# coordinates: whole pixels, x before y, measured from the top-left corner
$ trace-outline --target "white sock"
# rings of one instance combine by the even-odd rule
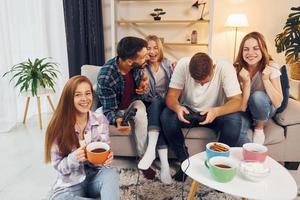
[[[149,131],[148,134],[148,145],[145,154],[144,153],[143,157],[138,164],[138,168],[144,170],[149,168],[154,160],[156,155],[155,153],[157,141],[158,139],[159,132],[155,131]]]
[[[263,129],[255,129],[253,135],[253,143],[262,144],[264,144],[265,140],[265,136],[264,131]]]
[[[171,184],[172,182],[172,178],[170,173],[170,169],[168,159],[168,149],[158,149],[158,154],[160,159],[161,165],[160,178],[163,183],[167,184]]]

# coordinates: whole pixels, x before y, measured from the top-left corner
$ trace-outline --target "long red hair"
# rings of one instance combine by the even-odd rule
[[[238,73],[243,67],[248,70],[248,66],[247,62],[243,59],[243,49],[246,41],[251,38],[257,40],[259,48],[262,53],[262,59],[259,61],[258,66],[259,71],[263,71],[265,67],[272,59],[268,52],[268,51],[264,36],[261,33],[257,32],[251,32],[246,35],[245,35],[240,44],[239,50],[235,61],[234,65]]]
[[[77,87],[80,83],[85,82],[89,84],[93,93],[92,84],[88,78],[84,76],[75,76],[70,78],[65,85],[56,109],[54,112],[46,131],[45,140],[45,162],[47,163],[51,161],[51,147],[55,142],[58,146],[60,153],[63,157],[68,155],[75,147],[79,148],[79,143],[78,138],[75,133],[74,127],[76,122],[76,109],[74,105],[74,97],[75,91]]]

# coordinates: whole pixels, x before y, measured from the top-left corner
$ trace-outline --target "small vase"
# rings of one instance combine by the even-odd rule
[[[156,17],[155,15],[154,20],[159,21],[157,20],[161,20],[161,17],[157,16]]]

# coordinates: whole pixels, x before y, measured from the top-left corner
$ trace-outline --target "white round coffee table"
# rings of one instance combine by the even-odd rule
[[[206,155],[205,151],[194,155],[189,158],[190,164],[187,170],[188,163],[188,159],[183,162],[181,167],[184,172],[186,170],[186,174],[193,179],[193,181],[188,198],[189,199],[194,199],[194,195],[198,187],[198,182],[209,187],[229,194],[243,198],[257,199],[276,200],[287,200],[294,199],[297,194],[297,186],[295,181],[288,171],[282,166],[277,162],[268,156],[265,162],[270,167],[271,171],[270,175],[265,179],[261,182],[251,182],[245,179],[238,174],[234,178],[233,180],[227,183],[221,183],[214,181],[204,163],[206,159]],[[235,147],[231,149],[231,157],[239,161],[243,160],[242,155],[242,148]]]

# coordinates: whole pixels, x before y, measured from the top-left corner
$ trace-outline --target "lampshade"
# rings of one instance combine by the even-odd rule
[[[248,17],[244,14],[231,14],[227,19],[225,25],[225,27],[245,27],[249,26],[247,18]]]

